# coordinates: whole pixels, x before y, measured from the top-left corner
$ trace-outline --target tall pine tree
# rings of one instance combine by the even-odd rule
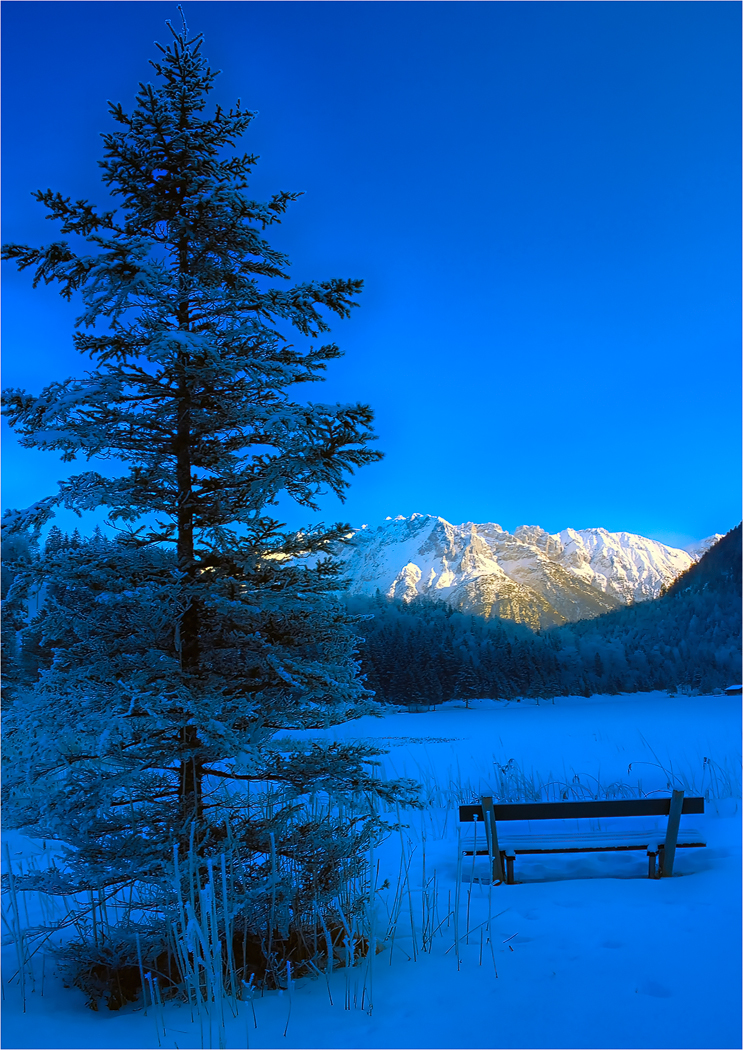
[[[374,708],[360,677],[351,619],[337,600],[338,582],[328,548],[349,530],[345,524],[290,533],[270,512],[282,492],[312,511],[327,490],[342,498],[352,471],[381,457],[370,448],[372,413],[366,405],[299,404],[288,396],[292,385],[319,380],[340,349],[322,341],[330,315],[347,318],[362,282],[346,279],[290,284],[287,258],[265,238],[298,195],[281,191],[264,204],[250,199],[246,182],[256,157],[230,153],[255,116],[240,106],[204,113],[216,77],[184,26],[153,64],[157,85],[141,84],[132,114],[110,105],[118,130],[104,135],[103,179],[117,207],[111,211],[47,190],[34,195],[67,236],[44,247],[5,245],[2,256],[84,305],[73,340],[93,366],[83,377],[51,383],[40,395],[12,389],[4,397],[4,411],[24,446],[60,452],[63,460],[117,459],[124,467],[117,478],[86,469],[27,511],[10,515],[10,530],[37,528],[61,506],[81,511],[104,507],[121,536],[68,546],[53,544],[19,576],[16,594],[45,587],[46,600],[27,628],[42,659],[36,679],[12,702],[7,715],[6,821],[67,845],[64,866],[24,883],[53,893],[94,892],[116,902],[129,890],[140,894],[140,919],[129,910],[107,945],[84,938],[71,950],[73,978],[92,995],[109,994],[112,1006],[124,1000],[120,973],[135,964],[138,938],[146,968],[167,953],[180,898],[197,899],[177,882],[187,866],[199,888],[221,856],[228,854],[230,935],[242,940],[242,968],[278,982],[288,959],[329,950],[328,931],[339,927],[338,894],[361,871],[363,852],[381,829],[374,799],[410,801],[410,783],[381,784],[368,764],[379,752],[367,747],[302,742],[276,734],[334,725]],[[301,804],[319,797],[332,800],[322,810]]]

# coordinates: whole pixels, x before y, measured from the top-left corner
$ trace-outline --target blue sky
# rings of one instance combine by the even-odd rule
[[[438,513],[454,522],[494,520],[509,529],[526,522],[548,528],[604,526],[679,543],[729,529],[740,519],[739,4],[726,2],[185,2],[191,30],[205,32],[205,52],[222,74],[215,97],[226,104],[238,97],[260,113],[244,143],[262,157],[252,185],[257,197],[282,189],[305,190],[275,240],[292,258],[296,279],[354,276],[366,280],[358,311],[332,331],[346,353],[315,400],[363,400],[374,406],[384,461],[358,473],[345,506],[326,498],[320,517],[360,524],[415,511]],[[40,244],[57,235],[29,193],[49,186],[71,196],[103,200],[97,169],[109,98],[130,108],[138,80],[148,79],[154,39],[166,40],[165,18],[178,19],[174,2],[24,2],[3,2],[3,240]],[[69,338],[76,309],[4,264],[4,384],[35,389],[82,369]],[[22,507],[54,490],[65,469],[54,456],[20,449],[4,427],[4,504]],[[290,525],[306,522],[309,515],[287,505],[281,509]]]

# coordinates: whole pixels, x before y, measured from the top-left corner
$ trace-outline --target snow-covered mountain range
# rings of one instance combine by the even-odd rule
[[[417,596],[440,599],[464,612],[509,619],[537,628],[592,617],[629,603],[654,598],[679,575],[693,564],[720,536],[709,537],[685,551],[630,533],[611,533],[601,528],[563,531],[552,535],[537,526],[518,526],[512,535],[494,523],[466,523],[456,526],[437,516],[416,513],[409,517],[389,518],[375,528],[366,526],[354,531],[349,543],[339,551],[352,594],[383,594],[408,601]]]

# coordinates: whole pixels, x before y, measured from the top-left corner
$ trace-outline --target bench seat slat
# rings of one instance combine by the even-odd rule
[[[635,850],[646,849],[651,844],[664,843],[665,830],[651,829],[647,830],[620,832],[574,832],[553,834],[513,835],[506,832],[499,837],[500,850],[511,850],[517,854],[563,852],[581,852]],[[686,828],[680,833],[677,848],[705,847],[705,837],[696,829]],[[478,837],[477,841],[470,837],[462,839],[463,852],[471,855],[474,846],[478,855],[489,855],[484,837]]]

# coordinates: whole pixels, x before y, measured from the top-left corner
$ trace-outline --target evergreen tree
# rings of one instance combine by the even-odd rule
[[[603,662],[600,655],[598,649],[595,654],[594,661],[594,672],[597,678],[601,678],[603,676],[604,672]]]
[[[247,977],[246,944],[257,946],[251,969],[276,984],[309,924],[317,955],[318,923],[332,930],[338,893],[361,869],[363,852],[382,828],[373,799],[412,801],[410,782],[380,783],[368,768],[378,750],[361,746],[294,743],[276,733],[329,726],[375,709],[360,678],[352,619],[338,600],[337,567],[327,552],[350,528],[345,524],[289,532],[269,513],[282,492],[314,512],[318,495],[329,490],[342,498],[353,469],[377,460],[367,405],[296,404],[289,396],[291,385],[321,380],[327,363],[341,356],[336,344],[321,342],[330,315],[347,318],[362,282],[345,278],[290,285],[287,258],[265,238],[298,195],[282,191],[263,204],[250,199],[246,185],[255,157],[229,153],[255,116],[240,106],[204,113],[215,77],[185,26],[153,63],[157,85],[141,84],[132,114],[110,105],[118,130],[104,135],[103,180],[119,209],[106,211],[46,189],[34,195],[74,244],[62,239],[41,248],[5,245],[2,256],[83,303],[74,343],[94,364],[84,378],[55,381],[39,395],[11,389],[3,407],[23,446],[61,452],[62,459],[116,459],[126,468],[119,478],[86,469],[28,511],[11,514],[11,529],[38,528],[60,505],[78,511],[104,507],[121,532],[118,540],[51,537],[42,558],[27,567],[26,584],[47,588],[45,605],[28,630],[38,635],[41,664],[33,686],[8,709],[7,721],[6,821],[67,844],[65,868],[27,882],[52,893],[95,892],[120,901],[125,891],[139,892],[146,925],[122,920],[116,948],[81,940],[72,965],[76,983],[121,1005],[120,969],[134,965],[138,932],[146,968],[163,954],[184,889],[178,882],[186,854],[198,888],[221,857],[228,856],[230,898],[223,910],[239,928]],[[321,790],[337,801],[320,817],[310,817],[300,803]],[[305,340],[297,347],[287,337],[292,328]]]
[[[55,523],[48,530],[44,546],[44,550],[45,554],[51,554],[52,552],[69,545],[69,538],[65,536]]]
[[[470,659],[465,659],[462,663],[461,668],[454,686],[454,693],[457,698],[465,700],[465,706],[469,708],[469,701],[476,698],[478,693],[478,681],[475,669]]]
[[[28,570],[38,556],[39,539],[38,530],[18,529],[11,531],[8,526],[13,514],[8,512],[3,516],[2,535],[2,558],[0,595],[2,599],[2,631],[0,637],[0,655],[4,670],[2,682],[2,693],[5,700],[10,700],[18,688],[18,682],[13,675],[8,675],[8,669],[14,666],[21,667],[23,660],[23,651],[19,644],[19,636],[27,621],[29,599]]]

